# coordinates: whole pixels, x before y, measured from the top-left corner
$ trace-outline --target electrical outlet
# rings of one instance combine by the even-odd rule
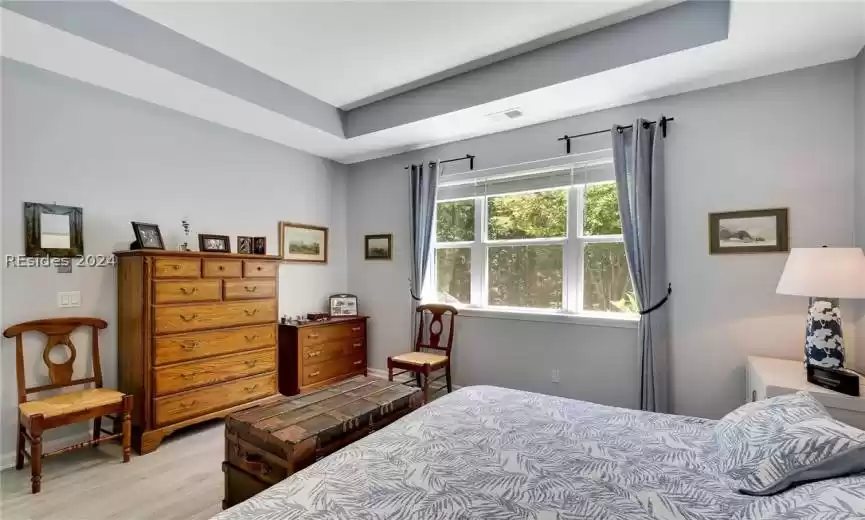
[[[551,381],[554,383],[560,383],[560,370],[558,369],[552,369],[551,377]]]
[[[80,291],[73,291],[69,292],[58,292],[58,307],[65,308],[80,307],[81,303],[81,298]]]

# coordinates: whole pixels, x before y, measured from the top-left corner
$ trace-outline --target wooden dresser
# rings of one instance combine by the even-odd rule
[[[366,334],[366,317],[334,318],[324,322],[316,322],[298,325],[279,325],[279,391],[285,395],[293,395],[314,388],[330,384],[357,375],[367,375]]]
[[[277,297],[278,257],[272,256],[219,253],[138,250],[118,252],[118,344],[119,390],[134,395],[133,446],[142,454],[155,450],[165,436],[183,427],[225,415],[276,393],[277,341]]]

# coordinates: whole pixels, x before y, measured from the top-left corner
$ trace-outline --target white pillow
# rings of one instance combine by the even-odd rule
[[[714,430],[714,438],[719,450],[720,471],[730,479],[734,488],[743,494],[768,495],[778,493],[797,483],[831,478],[865,471],[865,432],[832,419],[818,401],[805,391],[746,404],[733,411],[718,422]]]

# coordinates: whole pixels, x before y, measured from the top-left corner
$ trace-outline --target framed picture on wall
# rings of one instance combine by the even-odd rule
[[[392,234],[378,234],[376,235],[366,235],[364,243],[365,247],[365,260],[392,260]]]
[[[280,249],[280,254],[283,260],[294,262],[327,263],[328,241],[328,228],[317,226],[285,222],[281,222],[279,227]]]
[[[785,252],[789,251],[788,209],[784,208],[753,210],[713,213],[709,215],[710,254],[737,254],[752,253]]]

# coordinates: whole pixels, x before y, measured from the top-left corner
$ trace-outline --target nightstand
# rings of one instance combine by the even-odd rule
[[[747,401],[754,401],[804,390],[810,392],[826,409],[835,419],[865,430],[865,377],[860,377],[860,396],[856,397],[843,394],[807,382],[803,361],[788,360],[750,356],[748,360],[746,375]]]

